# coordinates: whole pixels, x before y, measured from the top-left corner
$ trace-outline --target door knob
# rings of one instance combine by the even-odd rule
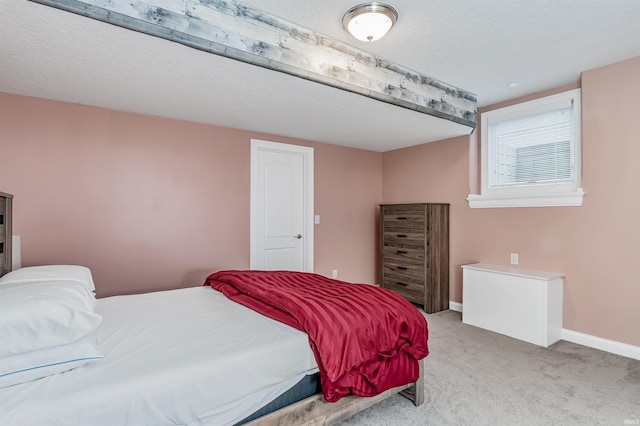
[[[298,234],[294,236],[294,238],[299,239],[303,238],[302,237],[302,235],[300,234]]]

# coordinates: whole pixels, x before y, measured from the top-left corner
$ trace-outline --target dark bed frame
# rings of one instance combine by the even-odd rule
[[[416,407],[424,403],[424,360],[420,360],[420,375],[417,382],[390,389],[378,395],[370,397],[350,396],[345,397],[337,402],[327,402],[321,393],[309,397],[254,420],[246,424],[250,426],[295,425],[329,425],[344,419],[370,407],[385,399],[398,393],[410,399]]]
[[[12,203],[13,195],[1,192],[0,193],[0,276],[1,276],[11,271],[12,265]]]
[[[351,416],[385,399],[398,393],[410,399],[416,407],[424,403],[424,360],[419,360],[420,374],[417,382],[390,389],[378,395],[371,397],[347,396],[336,402],[330,403],[326,401],[321,393],[309,397],[251,421],[245,424],[251,426],[294,425],[329,425]]]

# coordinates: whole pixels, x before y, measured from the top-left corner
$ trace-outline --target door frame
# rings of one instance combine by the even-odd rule
[[[314,148],[255,139],[251,139],[250,194],[250,269],[257,269],[257,263],[258,257],[256,240],[257,224],[259,219],[257,206],[258,198],[258,178],[259,174],[258,165],[258,155],[260,151],[268,151],[289,154],[303,155],[303,175],[304,182],[303,189],[304,193],[303,198],[303,272],[314,272]]]

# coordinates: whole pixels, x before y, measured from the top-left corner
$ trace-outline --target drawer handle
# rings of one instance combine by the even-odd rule
[[[397,252],[395,253],[400,254],[406,254],[409,252],[401,250],[397,250]]]
[[[403,234],[397,234],[396,236],[399,238],[407,238],[407,235]]]
[[[408,284],[401,282],[396,282],[396,284],[402,286],[406,286],[404,287],[408,286]]]
[[[4,242],[0,242],[0,254],[3,254],[4,252]]]
[[[397,217],[397,220],[408,220],[408,218],[406,217]]]
[[[397,266],[397,269],[400,270],[406,270],[409,268],[401,266]]]

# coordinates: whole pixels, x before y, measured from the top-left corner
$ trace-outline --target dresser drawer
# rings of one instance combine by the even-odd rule
[[[409,280],[417,284],[424,285],[425,279],[425,270],[422,264],[420,265],[403,262],[399,262],[385,261],[382,271],[385,277],[388,276],[392,276],[401,279]]]
[[[389,278],[385,277],[382,287],[393,291],[413,302],[421,304],[425,303],[424,302],[424,286],[420,286],[410,282],[406,280],[397,280],[390,277]]]
[[[424,268],[422,273],[417,269],[399,269],[403,266],[399,267],[385,264],[382,273],[382,278],[400,282],[402,284],[410,284],[419,287],[424,287],[426,278],[424,274]]]
[[[383,232],[383,247],[390,247],[425,250],[425,236],[424,232]]]
[[[419,265],[422,269],[425,264],[425,250],[421,249],[416,249],[388,246],[384,246],[382,255],[384,262],[395,262],[393,263],[401,262]]]
[[[416,216],[418,215],[405,215],[401,216],[385,217],[383,223],[384,232],[417,232],[424,231],[425,227],[425,219],[424,215]]]
[[[391,215],[399,215],[416,214],[414,215],[424,214],[426,210],[424,204],[399,204],[395,205],[382,205],[382,213],[385,217]]]

